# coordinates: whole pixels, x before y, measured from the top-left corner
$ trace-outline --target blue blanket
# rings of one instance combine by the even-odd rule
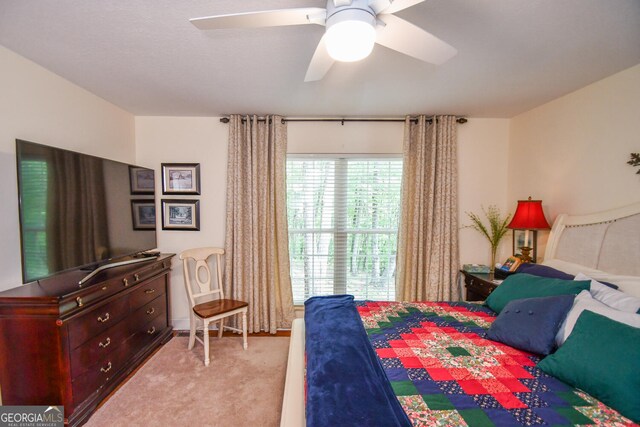
[[[307,400],[306,405],[307,427],[362,426],[412,426],[394,393],[378,358],[370,343],[353,300],[353,296],[347,295],[314,297],[305,302]]]

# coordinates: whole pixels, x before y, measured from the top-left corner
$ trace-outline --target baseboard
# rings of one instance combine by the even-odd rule
[[[184,318],[182,319],[172,319],[172,321],[171,322],[174,330],[182,331],[183,330],[189,331],[190,327],[189,320],[188,318]],[[210,327],[212,326],[216,326],[214,325],[210,325]]]
[[[185,319],[172,319],[172,324],[175,336],[188,336],[190,327],[189,322],[189,318]],[[250,331],[248,335],[253,336],[290,336],[291,332],[291,329],[278,329],[276,334],[271,334],[267,332],[251,333]],[[217,322],[209,325],[209,331],[217,331]],[[235,333],[229,331],[225,331],[224,334],[226,336],[231,336],[235,334]],[[201,324],[200,329],[201,331]]]

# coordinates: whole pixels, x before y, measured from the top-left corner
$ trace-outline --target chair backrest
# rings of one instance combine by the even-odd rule
[[[219,294],[219,299],[224,299],[222,287],[222,268],[221,263],[224,250],[220,248],[210,247],[203,247],[186,250],[180,253],[179,257],[183,262],[183,272],[185,285],[190,303],[192,307],[197,304],[199,298],[211,295]],[[216,286],[212,286],[213,282],[210,268],[207,261],[212,255],[216,255],[216,271],[217,275]],[[195,266],[193,272],[193,276],[199,291],[194,293],[194,287],[191,279],[190,260],[195,261]],[[199,276],[204,272],[204,280]]]

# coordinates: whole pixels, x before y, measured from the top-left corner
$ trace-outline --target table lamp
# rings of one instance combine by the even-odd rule
[[[530,197],[526,200],[519,200],[516,211],[511,221],[506,227],[514,230],[513,237],[513,248],[515,254],[516,242],[516,230],[524,230],[524,240],[522,246],[520,246],[522,262],[536,262],[537,256],[537,231],[551,228],[545,217],[542,207],[542,200],[534,200]],[[529,238],[530,230],[532,233],[532,239]],[[529,255],[533,249],[533,258]]]

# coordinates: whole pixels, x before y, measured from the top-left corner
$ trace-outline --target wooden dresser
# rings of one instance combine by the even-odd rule
[[[173,254],[164,254],[157,259],[104,270],[79,288],[78,282],[87,272],[73,271],[8,290],[0,293],[0,385],[3,405],[64,405],[65,421],[72,425],[83,424],[102,400],[155,349],[171,337],[169,294],[169,273]]]

